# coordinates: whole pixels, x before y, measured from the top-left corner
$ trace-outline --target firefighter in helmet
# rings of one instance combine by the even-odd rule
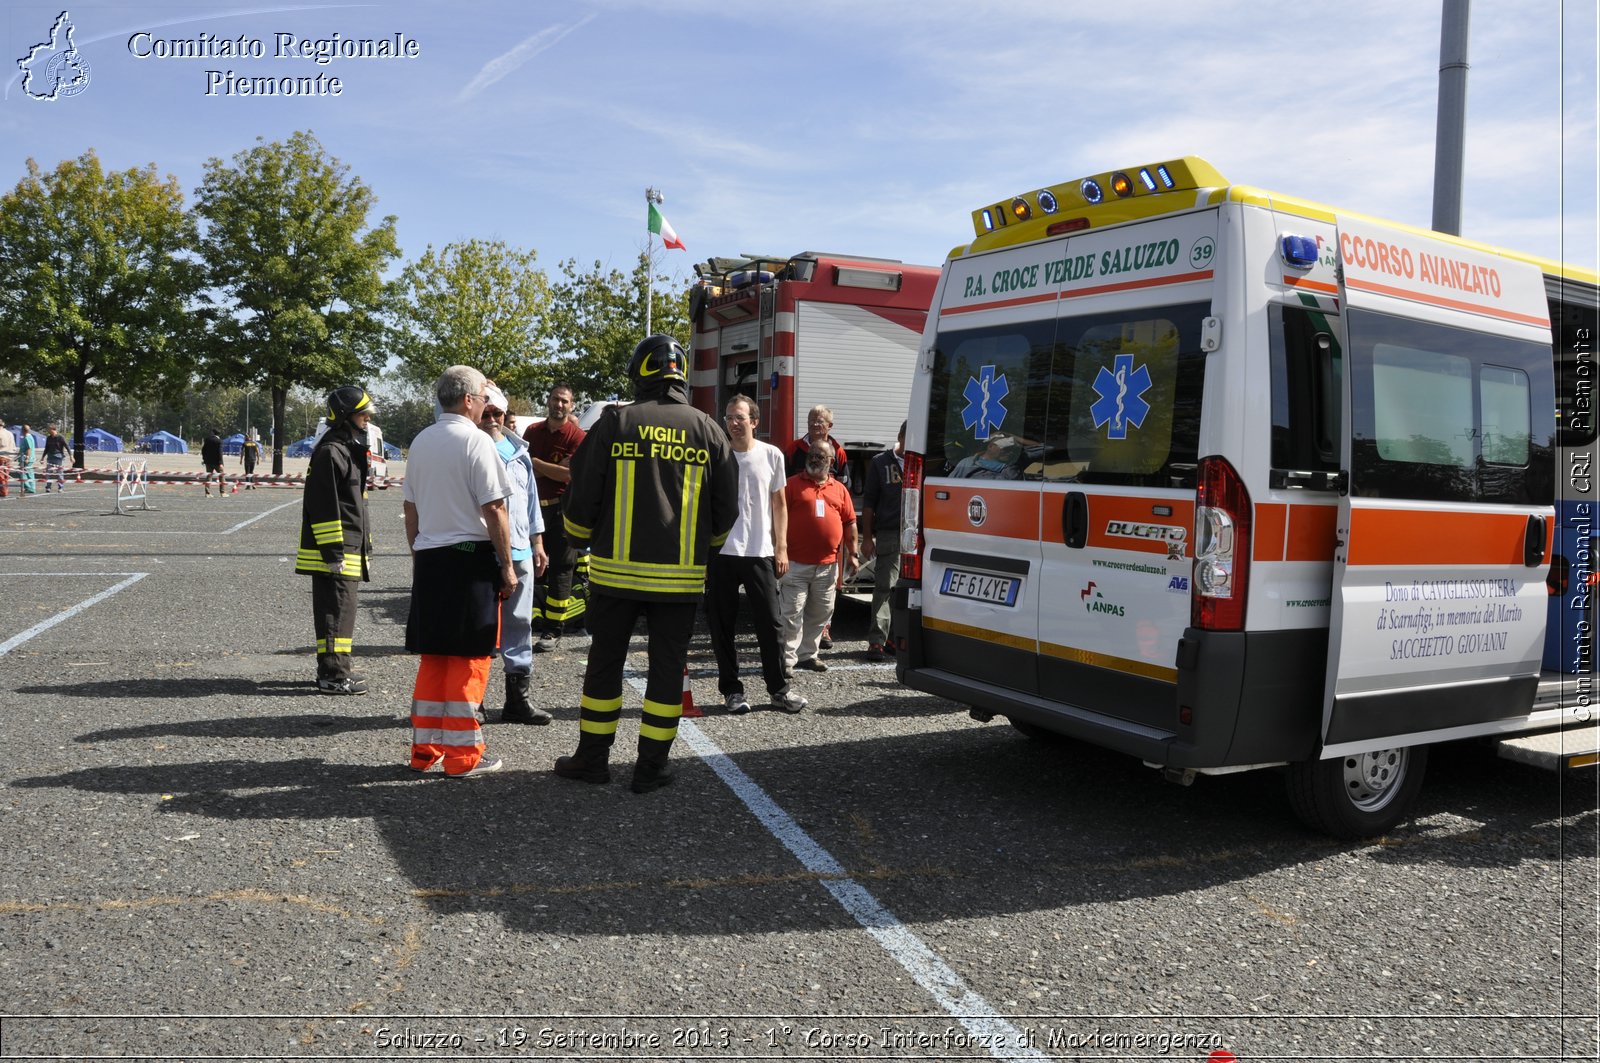
[[[688,404],[688,354],[671,336],[652,335],[637,345],[627,370],[636,401],[606,409],[571,459],[571,483],[564,497],[564,527],[570,538],[589,545],[590,594],[585,615],[592,638],[580,702],[580,734],[576,753],[557,759],[554,771],[561,777],[595,783],[610,781],[608,760],[621,712],[623,672],[630,637],[639,617],[645,617],[648,641],[648,670],[632,790],[647,793],[673,780],[666,764],[681,714],[685,661],[711,550],[722,543],[736,519],[738,472],[727,438],[715,420]]]
[[[358,582],[370,580],[371,534],[366,498],[368,469],[367,426],[373,409],[371,397],[360,386],[348,385],[336,389],[327,396],[327,429],[312,453],[302,501],[302,527],[295,571],[312,576],[312,602],[316,639],[318,691],[327,695],[357,695],[367,693],[366,681],[351,669],[352,638],[356,613]]]

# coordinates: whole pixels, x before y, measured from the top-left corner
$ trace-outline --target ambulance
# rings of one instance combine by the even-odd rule
[[[1198,775],[1284,767],[1292,807],[1311,827],[1345,839],[1378,835],[1404,820],[1421,784],[1430,744],[1469,738],[1536,735],[1564,766],[1592,762],[1590,550],[1594,489],[1572,471],[1591,458],[1595,274],[1229,182],[1203,159],[1186,157],[1094,175],[994,202],[973,212],[975,239],[951,253],[935,293],[913,375],[905,474],[902,581],[893,598],[897,675],[906,685],[967,704],[979,721],[1002,716],[1032,738],[1068,737],[1134,756],[1186,785]]]

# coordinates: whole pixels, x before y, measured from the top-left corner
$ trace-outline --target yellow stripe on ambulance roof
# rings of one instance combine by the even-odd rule
[[[1341,218],[1380,224],[1416,235],[1532,264],[1550,276],[1600,285],[1600,272],[1331,206],[1246,185],[1232,184],[1205,160],[1191,155],[1177,159],[1105,172],[1019,194],[971,212],[976,236],[971,243],[951,249],[952,259],[1009,246],[1227,203],[1253,204],[1282,214],[1334,224]],[[1112,189],[1113,177],[1132,176],[1129,195],[1119,197]],[[1085,198],[1084,189],[1090,181],[1100,187],[1103,198],[1096,204]],[[1172,181],[1170,188],[1160,179],[1153,190],[1145,185],[1144,175],[1159,173]],[[1022,203],[1028,216],[1023,219],[1013,208]]]

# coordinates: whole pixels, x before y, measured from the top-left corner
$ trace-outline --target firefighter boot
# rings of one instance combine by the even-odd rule
[[[639,751],[631,783],[632,792],[641,794],[647,793],[674,782],[675,774],[668,765],[668,756],[672,742],[640,737],[638,745]]]
[[[528,697],[531,677],[528,673],[517,674],[505,673],[506,699],[501,718],[501,722],[537,725],[546,725],[553,719],[552,714],[531,704]]]
[[[577,749],[573,755],[556,758],[553,771],[561,777],[596,784],[608,783],[611,778],[608,761],[614,735],[599,735],[588,732],[581,732]]]

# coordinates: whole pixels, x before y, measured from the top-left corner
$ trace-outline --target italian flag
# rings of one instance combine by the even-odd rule
[[[648,232],[659,235],[665,248],[686,250],[685,246],[672,227],[653,203],[648,203]]]

